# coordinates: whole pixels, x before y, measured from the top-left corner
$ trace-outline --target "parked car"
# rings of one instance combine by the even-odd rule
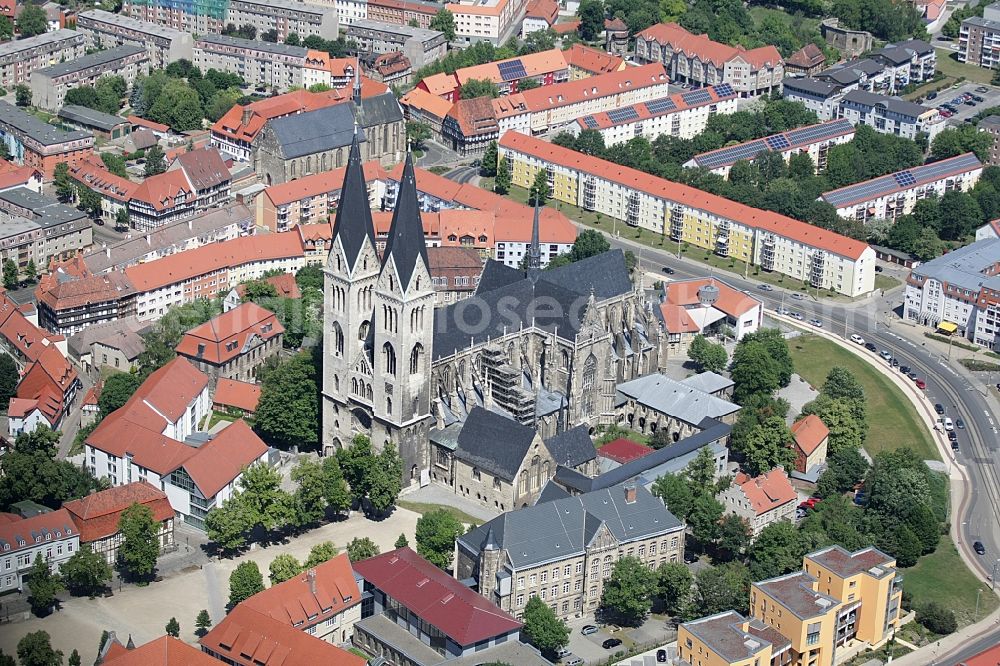
[[[946,412],[942,404],[938,403],[937,402],[934,406],[935,411],[938,415],[942,415]]]
[[[805,299],[805,295],[799,292],[794,292],[790,294],[790,297],[795,300],[803,300]]]
[[[792,312],[788,309],[783,307],[779,307],[774,311],[779,315],[788,315]],[[1000,385],[997,386],[1000,387]]]
[[[956,418],[955,421],[955,427],[959,429],[963,429],[966,427],[962,418]]]
[[[865,343],[864,347],[868,350],[873,352],[877,352],[877,348],[873,343],[867,342],[869,343]]]
[[[957,434],[954,430],[947,432],[947,436],[950,442],[957,442]]]
[[[971,95],[972,99],[979,103],[985,102],[984,98],[979,95]]]
[[[939,113],[942,117],[947,118],[951,118],[954,114],[946,109],[939,109]]]
[[[623,644],[621,640],[617,638],[608,638],[602,644],[603,649],[612,649],[617,647]]]
[[[954,427],[954,423],[950,417],[945,417],[943,420],[943,424],[946,431],[953,435]]]
[[[938,95],[938,93],[933,91],[926,96],[926,99],[929,100],[935,99]]]
[[[663,267],[662,271],[666,274],[671,275],[675,274],[675,270],[673,268],[669,267]]]
[[[909,366],[908,366],[902,365],[904,366],[899,366],[899,370],[902,374],[907,375],[909,375],[911,370],[910,370]]]
[[[912,380],[915,381],[919,378],[916,372],[910,371],[906,373],[907,377]]]
[[[758,289],[763,290],[761,291],[769,292],[774,291],[774,287],[768,284],[763,283],[758,285]]]
[[[879,356],[883,358],[884,360],[889,361],[893,358],[892,357],[891,355],[888,351],[882,350],[884,351],[879,352]]]
[[[882,266],[875,265],[875,272],[878,273],[882,273],[884,270]]]
[[[809,324],[813,326],[818,328],[822,328],[823,324],[823,322],[819,319],[817,318],[813,318],[809,320]]]
[[[698,562],[700,558],[697,554],[690,552],[686,550],[684,556],[684,562],[688,564],[692,564]]]
[[[796,312],[791,312],[788,316],[798,321],[802,321],[804,320],[804,316],[800,313]]]
[[[893,357],[889,360],[891,367],[895,368],[899,366],[899,361]]]
[[[919,388],[923,390],[924,389],[926,389],[926,384],[925,380],[919,378],[914,380],[915,385]]]
[[[600,630],[596,625],[584,625],[581,630],[581,635],[591,635],[596,633]]]
[[[575,655],[569,654],[560,661],[563,666],[581,666],[585,663],[583,659]]]
[[[980,93],[985,93],[989,92],[989,88],[985,86],[980,86],[975,89],[975,92]]]
[[[821,501],[819,497],[810,497],[799,504],[798,508],[803,510],[808,509],[813,509],[818,502]]]
[[[984,555],[986,551],[985,547],[981,541],[974,541],[973,548],[976,553],[980,555]]]
[[[865,340],[859,334],[853,334],[850,336],[850,340],[855,343],[861,345],[865,345]]]

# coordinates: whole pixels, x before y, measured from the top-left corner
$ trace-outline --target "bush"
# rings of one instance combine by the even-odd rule
[[[966,368],[971,371],[978,372],[993,372],[1000,371],[1000,364],[974,359],[963,358],[958,361]]]
[[[957,621],[954,612],[938,603],[933,601],[925,604],[917,609],[916,616],[917,622],[934,633],[943,635],[952,633],[957,630]]]

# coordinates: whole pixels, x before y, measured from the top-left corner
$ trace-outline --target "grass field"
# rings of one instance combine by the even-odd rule
[[[943,536],[936,551],[932,554],[923,556],[914,567],[904,570],[904,590],[913,596],[914,604],[918,605],[922,602],[936,601],[955,612],[960,627],[970,624],[975,620],[977,590],[982,590],[979,601],[979,619],[993,611],[1000,602],[989,586],[978,581],[968,569],[960,558],[955,545],[948,536]]]
[[[949,50],[936,48],[937,58],[937,69],[947,76],[955,79],[962,78],[979,83],[991,83],[993,75],[993,70],[989,69],[984,69],[976,66],[958,62],[955,57],[955,53]]]
[[[887,291],[901,285],[901,283],[898,279],[882,274],[876,274],[875,279],[875,288]]]
[[[429,503],[425,503],[403,500],[399,500],[396,504],[400,507],[417,513],[424,514],[439,509],[444,509],[453,515],[456,519],[465,524],[482,524],[483,521],[450,506]]]
[[[755,22],[759,25],[766,16],[776,17],[786,24],[793,26],[799,20],[797,17],[782,10],[757,6],[750,9],[750,13]],[[801,22],[803,32],[814,33],[819,34],[819,27],[820,19],[814,18],[802,17]]]
[[[805,334],[790,341],[789,345],[796,372],[817,389],[822,385],[830,369],[835,366],[846,367],[864,386],[867,400],[869,420],[869,430],[865,448],[872,455],[884,450],[891,450],[907,446],[913,449],[924,459],[940,460],[940,456],[930,435],[922,425],[914,409],[900,389],[863,359],[849,352],[833,342],[811,334]]]

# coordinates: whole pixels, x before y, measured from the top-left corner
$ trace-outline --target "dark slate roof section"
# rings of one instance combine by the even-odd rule
[[[579,425],[545,441],[546,445],[557,464],[573,467],[579,466],[596,458],[596,449],[589,435],[587,425]]]
[[[352,271],[366,239],[370,241],[372,249],[376,247],[376,242],[370,207],[359,147],[359,129],[352,140],[340,201],[337,208],[334,229],[335,237],[339,237],[345,253],[348,269]]]
[[[535,429],[520,424],[509,418],[477,406],[469,414],[459,435],[455,457],[485,471],[508,481],[513,481],[522,462],[527,454],[536,434]]]
[[[520,569],[582,553],[589,540],[603,523],[620,543],[630,542],[671,531],[683,529],[683,524],[667,510],[662,502],[641,486],[637,487],[635,502],[628,504],[622,485],[577,496],[549,501],[506,513],[460,537],[459,546],[467,552],[478,554],[491,531],[495,542],[506,551],[514,568]]]
[[[552,480],[548,480],[543,487],[541,492],[534,505],[542,504],[546,502],[570,498],[571,494]]]
[[[354,135],[354,117],[352,105],[348,103],[342,103],[312,111],[274,119],[270,122],[285,160],[343,147],[350,144]]]
[[[391,91],[382,94],[363,99],[358,117],[358,124],[364,128],[404,121],[403,112],[395,96]],[[353,101],[350,106],[354,106]]]
[[[700,431],[670,446],[665,447],[643,457],[622,465],[596,477],[590,478],[561,465],[557,467],[555,479],[563,485],[578,492],[585,493],[614,486],[639,476],[644,472],[681,456],[686,455],[718,440],[727,438],[731,430],[731,426],[711,418],[706,418],[699,425]]]
[[[383,259],[383,267],[391,260],[394,262],[401,284],[401,290],[407,290],[418,261],[422,261],[429,275],[429,261],[427,255],[420,205],[418,201],[411,154],[407,154],[388,237],[386,243]]]
[[[119,116],[105,113],[81,106],[75,105],[66,105],[57,113],[58,117],[90,127],[94,127],[107,132],[111,132],[114,128],[129,123],[126,119]]]
[[[492,259],[486,261],[476,292],[479,294],[495,290],[523,279],[523,272]],[[999,120],[1000,116],[993,116]]]
[[[543,273],[538,280],[554,284],[582,295],[589,295],[592,288],[597,299],[611,298],[628,292],[633,288],[624,259],[624,252],[620,249],[614,249]]]

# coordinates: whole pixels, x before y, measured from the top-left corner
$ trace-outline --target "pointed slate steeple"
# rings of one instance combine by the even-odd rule
[[[539,235],[539,227],[540,207],[536,202],[534,212],[531,243],[528,249],[527,268],[528,272],[528,276],[534,280],[537,279],[537,275],[541,268],[541,253]]]
[[[351,147],[340,199],[335,220],[334,237],[340,238],[346,257],[348,270],[352,271],[363,246],[366,236],[371,243],[372,248],[377,247],[359,145],[360,131],[356,128]]]
[[[412,155],[408,153],[399,186],[392,220],[383,258],[383,269],[391,259],[395,265],[402,289],[407,289],[419,259],[429,271],[429,266],[421,217],[421,211],[417,195],[412,159]]]

